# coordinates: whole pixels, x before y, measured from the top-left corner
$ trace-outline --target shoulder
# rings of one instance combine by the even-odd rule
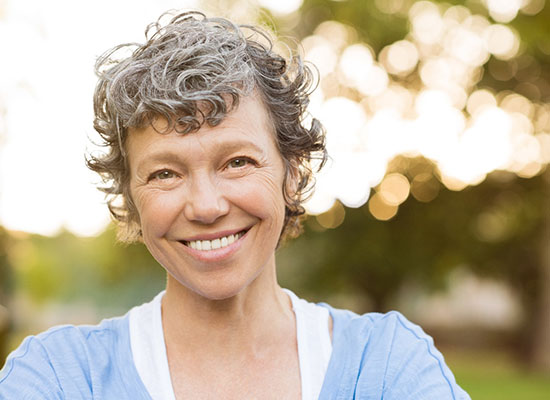
[[[432,338],[417,325],[411,322],[400,313],[395,311],[383,314],[373,313],[358,315],[349,311],[335,309],[327,305],[333,319],[333,357],[331,361],[335,368],[330,365],[327,374],[327,380],[335,379],[334,384],[338,381],[347,383],[343,389],[353,387],[356,394],[360,394],[359,398],[416,399],[469,399],[468,395],[457,385],[454,376],[447,366],[441,353],[436,349]]]
[[[386,350],[395,350],[402,347],[407,348],[410,344],[423,343],[428,350],[433,346],[433,339],[423,331],[421,327],[411,322],[398,311],[391,311],[387,313],[368,313],[361,315],[356,314],[346,310],[341,310],[329,308],[330,313],[333,319],[334,331],[334,336],[345,336],[347,341],[354,339],[356,345],[362,346],[365,345],[374,346],[376,343],[376,349],[381,350],[380,345],[384,344],[392,347]]]
[[[54,350],[58,350],[62,353],[68,350],[78,350],[79,347],[93,347],[99,350],[107,346],[111,346],[125,339],[128,335],[128,315],[102,320],[98,325],[65,325],[54,327],[46,331],[35,336],[30,336],[31,340],[35,340],[39,342],[46,348]]]
[[[58,360],[71,360],[75,362],[87,360],[92,351],[95,359],[106,357],[118,345],[125,341],[128,335],[127,316],[102,320],[99,325],[84,325],[80,326],[66,325],[54,327],[40,334],[27,337],[18,348],[9,356],[3,371],[14,367],[20,359],[27,357],[46,357],[53,365]]]
[[[25,396],[32,398],[40,393],[41,398],[53,399],[62,398],[81,398],[91,398],[93,393],[110,385],[114,377],[122,378],[115,365],[132,365],[132,359],[128,336],[128,316],[105,320],[94,326],[79,326],[67,325],[52,328],[40,334],[27,337],[18,348],[9,355],[3,368],[0,372],[0,398],[8,398],[15,393],[25,392]],[[130,369],[124,367],[122,371]]]

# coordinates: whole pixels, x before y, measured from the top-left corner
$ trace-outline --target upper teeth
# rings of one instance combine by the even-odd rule
[[[217,249],[228,246],[237,240],[242,236],[243,236],[245,232],[239,232],[239,233],[226,236],[212,240],[201,240],[189,241],[185,242],[186,245],[192,248],[197,250],[201,250],[205,251]]]

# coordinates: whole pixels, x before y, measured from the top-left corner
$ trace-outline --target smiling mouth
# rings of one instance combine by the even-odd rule
[[[248,231],[247,229],[237,233],[222,237],[211,240],[203,240],[185,241],[181,241],[184,245],[193,249],[203,251],[207,251],[219,249],[227,246],[233,243],[242,237]]]

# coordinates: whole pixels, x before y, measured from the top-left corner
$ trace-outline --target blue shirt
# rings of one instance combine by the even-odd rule
[[[456,383],[454,377],[428,335],[397,312],[384,314],[372,313],[359,316],[349,311],[335,309],[325,304],[333,319],[333,350],[319,399],[375,399],[394,400],[415,399],[420,400],[471,399]],[[151,399],[134,366],[129,337],[128,314],[122,317],[105,320],[95,326],[64,326],[53,328],[36,336],[27,337],[19,347],[11,353],[0,373],[0,399],[96,399],[130,400]]]

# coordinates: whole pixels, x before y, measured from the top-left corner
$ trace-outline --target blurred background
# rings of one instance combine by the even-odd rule
[[[310,113],[325,123],[331,161],[317,177],[317,191],[308,203],[303,236],[284,245],[278,255],[280,283],[312,301],[323,301],[360,312],[398,309],[432,335],[458,380],[474,399],[550,399],[550,101],[550,6],[543,0],[467,0],[463,1],[357,0],[138,1],[0,0],[0,210],[0,365],[24,337],[63,323],[97,323],[100,319],[125,313],[129,308],[152,298],[164,285],[164,272],[141,245],[117,245],[102,194],[93,188],[99,180],[84,168],[84,152],[95,151],[91,101],[95,80],[92,64],[103,51],[119,43],[142,41],[145,26],[168,9],[201,9],[209,15],[224,15],[241,22],[259,22],[278,33],[280,50],[293,49],[317,66],[320,82],[311,99]]]

